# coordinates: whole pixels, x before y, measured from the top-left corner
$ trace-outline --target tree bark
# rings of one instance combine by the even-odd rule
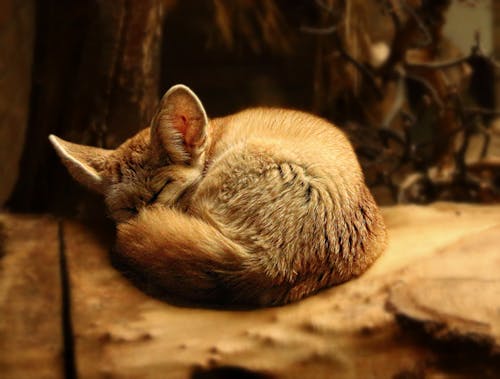
[[[34,0],[8,0],[0,2],[0,62],[0,163],[0,207],[5,203],[14,187],[19,173],[19,162],[21,157],[28,120],[30,91],[31,85],[31,67],[33,58],[35,5]]]
[[[500,0],[493,0],[492,9],[491,13],[493,18],[493,43],[494,57],[500,57]],[[500,74],[497,69],[495,85],[496,109],[500,109]]]
[[[83,212],[97,201],[85,194],[70,179],[57,160],[47,140],[48,134],[53,133],[74,142],[107,147],[114,147],[139,130],[147,126],[159,96],[160,56],[164,2],[160,0],[128,1],[84,1],[60,2],[53,0],[37,3],[37,25],[30,121],[21,166],[21,175],[9,204],[12,209],[38,211]]]

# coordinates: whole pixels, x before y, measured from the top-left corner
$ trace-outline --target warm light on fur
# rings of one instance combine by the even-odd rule
[[[366,185],[359,165],[350,143],[341,131],[323,119],[302,112],[280,109],[251,109],[226,117],[209,120],[200,101],[189,88],[179,85],[171,88],[164,96],[150,128],[142,131],[112,151],[72,144],[53,136],[49,137],[57,152],[73,177],[90,188],[104,194],[109,212],[118,224],[117,252],[128,262],[152,278],[170,294],[186,299],[207,302],[253,305],[276,305],[298,300],[323,288],[346,281],[363,273],[385,249],[387,237],[384,224],[378,209]]]

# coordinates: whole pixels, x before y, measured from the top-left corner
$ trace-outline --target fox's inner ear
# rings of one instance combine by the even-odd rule
[[[104,149],[83,145],[68,142],[54,135],[50,135],[49,139],[55,149],[61,160],[75,180],[92,190],[99,193],[103,193],[105,189],[104,176],[104,169],[105,163],[112,151]]]
[[[165,155],[174,163],[196,164],[206,147],[208,119],[202,104],[196,95],[187,87],[183,85],[176,85],[169,89],[163,97],[158,110],[153,118],[151,128],[151,142],[154,154]]]

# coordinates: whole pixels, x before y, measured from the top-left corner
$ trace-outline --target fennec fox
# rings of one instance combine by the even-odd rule
[[[344,134],[325,120],[299,111],[259,108],[246,110],[226,117],[209,120],[198,97],[186,86],[176,85],[165,94],[149,128],[141,131],[113,151],[74,144],[52,135],[50,141],[72,176],[87,187],[104,195],[109,214],[117,223],[117,254],[170,294],[190,301],[247,305],[276,305],[298,300],[323,288],[346,281],[363,273],[386,247],[386,231],[379,211],[367,187],[354,152]]]

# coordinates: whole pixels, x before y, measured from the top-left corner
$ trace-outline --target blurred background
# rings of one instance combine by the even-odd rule
[[[198,94],[211,118],[256,105],[288,107],[309,111],[331,120],[349,134],[361,161],[369,184],[380,204],[449,200],[492,203],[500,200],[500,125],[499,121],[500,88],[499,63],[494,58],[500,56],[500,0],[295,0],[219,0],[67,1],[1,0],[0,9],[0,207],[14,212],[50,212],[81,217],[104,212],[99,199],[72,182],[46,140],[50,132],[74,142],[112,148],[148,125],[160,95],[173,84],[185,83]]]

